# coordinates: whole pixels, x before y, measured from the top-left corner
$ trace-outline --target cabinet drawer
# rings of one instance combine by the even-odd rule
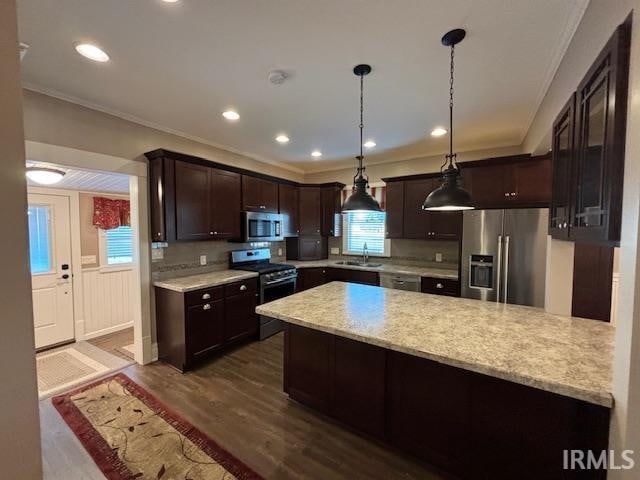
[[[187,307],[209,303],[213,301],[222,299],[224,296],[224,289],[221,285],[217,287],[212,287],[189,292],[185,293],[185,301]]]
[[[228,284],[224,286],[225,297],[227,297],[243,293],[251,292],[255,292],[257,289],[257,279],[253,278]]]
[[[443,279],[428,277],[422,277],[422,292],[425,293],[453,296],[460,296],[460,285],[458,280]]]

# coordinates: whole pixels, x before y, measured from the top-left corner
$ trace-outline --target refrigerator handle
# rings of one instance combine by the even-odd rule
[[[502,235],[498,235],[497,246],[497,260],[496,283],[496,302],[500,302],[501,285],[502,273]]]
[[[503,303],[508,303],[508,278],[509,264],[510,242],[510,235],[505,235],[504,240],[505,245],[504,248],[505,252],[504,253],[504,274],[503,299]]]

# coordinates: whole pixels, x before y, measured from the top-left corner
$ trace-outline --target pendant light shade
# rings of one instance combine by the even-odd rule
[[[374,211],[378,212],[382,210],[378,202],[367,192],[368,180],[365,174],[365,168],[363,165],[364,154],[363,153],[363,130],[364,126],[363,119],[363,85],[364,76],[368,75],[371,71],[371,65],[362,64],[356,66],[353,71],[355,75],[360,77],[360,122],[359,126],[360,132],[360,155],[356,157],[358,164],[356,175],[354,177],[354,184],[352,193],[342,206],[342,212],[345,213],[357,211]]]
[[[422,206],[423,210],[436,211],[454,211],[474,209],[475,206],[470,194],[460,186],[460,172],[455,162],[456,155],[453,151],[453,104],[454,60],[454,49],[455,45],[463,40],[466,34],[465,30],[461,29],[455,29],[446,33],[442,38],[442,44],[451,48],[450,79],[450,92],[449,112],[450,116],[449,141],[449,153],[446,158],[441,170],[442,177],[441,186],[431,192],[425,200]]]

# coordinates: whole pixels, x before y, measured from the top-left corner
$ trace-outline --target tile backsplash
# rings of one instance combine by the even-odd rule
[[[458,269],[459,259],[459,242],[453,241],[419,240],[405,239],[390,239],[391,257],[375,257],[375,262],[425,266],[437,268],[454,269]],[[342,238],[329,238],[329,251],[338,248],[342,253]],[[329,257],[335,260],[353,258],[353,255],[331,254]],[[441,254],[443,261],[436,261],[436,254]]]
[[[269,247],[271,251],[272,261],[286,263],[286,249],[285,242],[274,242],[261,244],[237,243],[222,241],[212,241],[208,242],[181,242],[171,243],[162,249],[162,258],[153,258],[151,266],[153,279],[157,280],[227,269],[229,265],[229,251],[262,247]],[[425,266],[449,269],[457,269],[459,260],[459,244],[455,241],[392,239],[391,244],[391,258],[375,257],[375,262]],[[337,248],[341,253],[342,249],[342,238],[331,238],[329,240],[329,251]],[[354,257],[340,254],[330,254],[329,258],[335,260],[352,258]],[[201,255],[207,255],[207,264],[203,266],[200,262]],[[436,262],[436,256],[439,252],[442,256],[442,262]]]
[[[227,269],[229,265],[229,251],[245,249],[270,247],[271,251],[272,262],[285,262],[286,257],[285,242],[257,243],[238,243],[223,241],[211,241],[209,242],[182,242],[170,243],[163,250],[162,259],[152,259],[151,269],[153,280],[159,280],[179,276],[191,275]],[[207,255],[207,264],[203,266],[199,263],[201,255]],[[282,254],[278,255],[280,250]]]

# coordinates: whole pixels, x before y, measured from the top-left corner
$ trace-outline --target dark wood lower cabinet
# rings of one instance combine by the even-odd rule
[[[192,368],[199,362],[229,345],[248,338],[255,338],[258,331],[259,321],[255,311],[257,300],[257,280],[252,278],[244,281],[183,293],[157,287],[155,291],[156,309],[156,323],[159,359],[166,362],[183,372]]]
[[[352,428],[380,439],[423,460],[457,478],[479,480],[506,480],[605,479],[605,470],[563,470],[563,453],[565,449],[592,450],[596,456],[607,449],[610,411],[606,408],[530,387],[487,376],[288,323],[285,328],[284,386],[290,397],[340,421]]]
[[[459,297],[461,293],[460,290],[460,283],[458,280],[444,279],[429,277],[422,277],[421,282],[421,289],[422,293]]]
[[[297,291],[301,291],[316,287],[327,283],[327,268],[321,267],[314,267],[310,268],[304,268],[298,269],[297,287]]]
[[[378,272],[361,270],[338,268],[328,268],[328,276],[327,281],[340,281],[344,282],[364,284],[368,285],[379,286],[379,276]]]

